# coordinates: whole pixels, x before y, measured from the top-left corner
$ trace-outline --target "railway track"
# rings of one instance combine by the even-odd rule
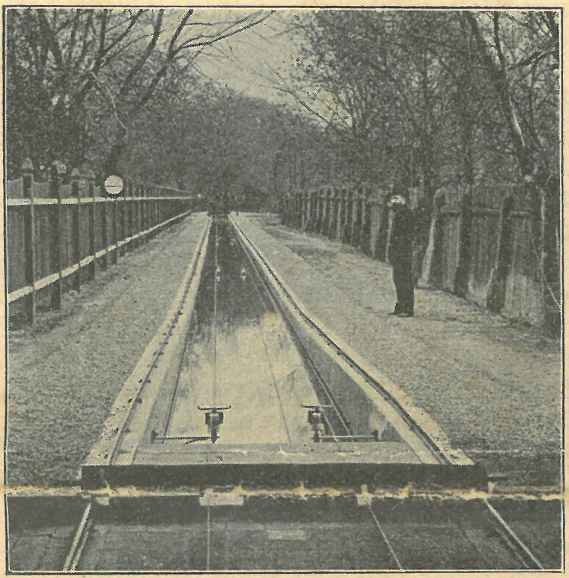
[[[79,572],[120,571],[325,570],[495,570],[538,569],[540,562],[504,538],[504,524],[496,525],[483,501],[415,495],[407,496],[326,495],[309,493],[301,499],[289,493],[226,495],[212,493],[196,494],[180,492],[132,495],[115,495],[111,498],[89,497],[90,509],[85,509],[85,498],[68,496],[56,498],[22,497],[9,499],[9,511],[21,509],[17,501],[24,502],[30,520],[25,528],[10,527],[9,567],[16,572]],[[536,546],[546,569],[560,568],[560,557],[551,546],[556,542],[532,541],[532,533],[540,520],[534,517],[535,505],[513,515],[501,499],[491,498],[493,508],[509,514],[507,527],[519,529]],[[547,526],[539,525],[542,534]]]
[[[426,569],[449,570],[485,570],[542,569],[542,565],[499,514],[494,516],[495,509],[483,501],[437,500],[430,498],[407,498],[345,497],[332,500],[323,496],[300,499],[277,497],[252,497],[224,499],[214,496],[131,498],[115,498],[115,504],[100,505],[93,501],[85,509],[67,554],[63,570],[69,572],[105,570],[309,570],[417,570]],[[154,544],[138,538],[145,531],[151,536]],[[175,544],[185,543],[184,550],[177,551]],[[191,562],[186,557],[188,548],[192,554]],[[244,544],[250,544],[245,553],[241,550]]]
[[[484,499],[435,499],[426,495],[388,496],[411,484],[425,490],[483,488],[484,472],[461,453],[444,446],[436,429],[414,417],[395,394],[393,386],[311,317],[236,220],[230,219],[209,221],[168,317],[123,388],[102,435],[82,468],[86,504],[66,543],[62,568],[68,572],[106,570],[285,570],[542,569],[542,564],[491,502]],[[137,487],[136,497],[129,495],[131,486]]]

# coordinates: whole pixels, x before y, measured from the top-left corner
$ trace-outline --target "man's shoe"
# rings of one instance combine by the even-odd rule
[[[398,317],[409,318],[414,316],[414,313],[412,312],[402,312],[397,314]]]

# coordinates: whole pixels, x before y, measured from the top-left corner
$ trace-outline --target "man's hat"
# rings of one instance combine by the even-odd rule
[[[397,194],[397,195],[392,196],[389,202],[389,207],[402,206],[407,204],[406,198],[401,195]]]

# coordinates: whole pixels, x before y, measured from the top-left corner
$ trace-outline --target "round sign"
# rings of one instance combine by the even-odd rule
[[[124,186],[124,182],[122,178],[118,175],[111,175],[106,178],[104,182],[104,186],[105,190],[109,196],[113,197],[117,197],[122,193]]]

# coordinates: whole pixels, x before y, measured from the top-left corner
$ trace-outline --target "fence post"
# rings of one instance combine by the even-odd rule
[[[361,208],[361,204],[360,200],[361,194],[361,185],[358,185],[352,190],[351,217],[349,228],[350,232],[350,237],[352,246],[359,247],[360,232],[359,227]]]
[[[336,226],[336,220],[338,212],[338,192],[335,186],[330,189],[330,211],[328,214],[328,229],[327,234],[329,239],[333,239],[335,234]]]
[[[351,218],[351,192],[348,185],[342,189],[342,206],[341,225],[339,231],[339,235],[338,240],[342,243],[350,243],[349,232],[349,221]]]
[[[306,212],[305,221],[303,229],[308,232],[312,230],[313,222],[314,197],[313,190],[306,190],[304,194],[306,199]]]
[[[125,179],[125,186],[120,205],[121,207],[121,213],[120,217],[121,225],[121,230],[120,237],[123,242],[120,249],[120,254],[124,255],[126,251],[126,246],[124,242],[127,236],[126,222],[127,224],[126,215],[127,205],[126,205],[130,187],[130,181],[127,179]]]
[[[322,230],[323,235],[328,236],[330,227],[330,223],[332,208],[332,198],[333,192],[331,187],[327,187],[325,191],[325,206],[326,208],[325,213],[325,217],[323,225]]]
[[[282,196],[278,198],[279,206],[279,212],[282,226],[283,225],[287,225],[287,218],[288,206],[286,197],[287,196],[283,197]]]
[[[498,243],[496,255],[495,264],[491,272],[486,301],[486,306],[488,310],[497,313],[504,307],[505,301],[505,285],[508,272],[511,266],[512,254],[512,222],[513,196],[508,194],[504,199],[500,208]]]
[[[316,231],[320,235],[322,232],[322,228],[325,216],[326,207],[325,206],[325,191],[323,186],[320,186],[317,190],[319,211],[318,209],[318,217]]]
[[[142,218],[142,225],[141,223],[142,230],[146,230],[150,227],[149,220],[148,199],[147,201],[148,193],[148,188],[144,185],[142,185],[141,188],[142,199],[141,203],[142,213],[141,212]]]
[[[310,213],[310,219],[309,223],[310,231],[313,232],[317,230],[318,221],[319,217],[319,191],[315,188],[310,191],[311,206]]]
[[[319,192],[317,189],[313,189],[310,191],[311,205],[311,209],[310,214],[311,212],[309,227],[310,225],[310,231],[314,232],[317,228],[318,221],[319,217]]]
[[[540,187],[537,202],[539,218],[540,237],[539,248],[539,266],[544,294],[544,321],[546,329],[553,335],[559,335],[562,322],[562,309],[563,299],[560,260],[560,252],[562,245],[560,226],[564,227],[560,217],[560,208],[558,199],[560,182],[555,182],[556,194],[549,194]]]
[[[35,242],[35,224],[34,201],[33,187],[34,173],[32,161],[27,158],[22,165],[23,185],[23,197],[29,199],[29,204],[26,211],[24,228],[25,262],[25,272],[26,284],[30,285],[32,289],[31,294],[25,297],[24,305],[27,318],[32,325],[35,323],[37,298],[35,288],[35,255],[36,251]]]
[[[145,185],[145,189],[146,201],[145,201],[147,216],[147,228],[150,228],[154,226],[154,210],[152,196],[153,198],[153,192],[151,187]]]
[[[136,235],[139,231],[139,224],[138,203],[140,184],[135,184],[133,191],[133,196],[131,201],[132,209],[132,220],[131,235]],[[138,246],[140,241],[138,239],[134,242],[133,247]]]
[[[154,225],[158,225],[160,218],[160,200],[158,200],[159,192],[156,188],[152,187],[152,191],[154,198],[153,204],[154,210]]]
[[[320,188],[316,188],[318,189],[314,189],[314,224],[312,230],[316,233],[320,233],[320,222],[322,210],[322,203],[321,196],[322,192]]]
[[[146,230],[147,226],[146,203],[145,199],[146,195],[146,187],[142,184],[140,188],[141,199],[140,203],[141,215],[141,222],[140,226],[142,231]]]
[[[89,265],[89,276],[93,281],[96,277],[96,205],[95,182],[95,176],[92,170],[89,170],[86,175],[88,186],[88,194],[90,199],[89,216],[89,252],[93,260]]]
[[[319,210],[317,226],[316,232],[321,234],[326,213],[325,194],[325,190],[323,186],[320,186],[317,192],[319,200]]]
[[[454,291],[459,297],[466,297],[468,290],[468,280],[471,266],[472,256],[471,246],[472,216],[472,196],[471,187],[469,185],[463,193],[461,202],[459,251],[458,264],[455,276]]]
[[[108,198],[104,192],[103,195],[103,199],[101,203],[101,226],[102,248],[104,252],[101,258],[101,268],[105,271],[108,267],[108,260],[109,244],[112,242],[109,240],[108,229],[108,204],[109,206]],[[96,188],[95,190],[95,196],[96,194]]]
[[[361,185],[359,185],[352,190],[352,210],[350,228],[351,245],[359,248],[361,211]]]
[[[142,198],[143,188],[141,184],[137,188],[136,214],[137,215],[136,224],[136,232],[137,234],[143,231],[142,207]],[[139,238],[137,244],[140,245],[142,240]]]
[[[382,188],[379,193],[377,207],[378,223],[375,250],[375,257],[382,262],[387,262],[388,258],[390,234],[390,223],[391,223],[389,207],[388,205],[390,196],[388,191]]]
[[[329,239],[334,239],[334,234],[337,211],[337,191],[335,186],[331,186],[329,192],[329,209],[327,231],[326,233]]]
[[[337,240],[342,241],[342,233],[344,216],[345,194],[345,190],[346,189],[342,188],[337,191],[338,202],[337,205],[336,228],[334,235],[334,239]]]
[[[337,240],[344,244],[346,237],[346,229],[347,217],[349,192],[345,185],[341,188],[341,199],[338,232],[337,236]]]
[[[442,216],[441,212],[445,202],[445,191],[442,189],[435,193],[433,200],[431,220],[429,230],[429,238],[427,248],[424,254],[419,283],[425,286],[440,286],[442,250]]]
[[[81,202],[80,179],[81,177],[78,169],[76,168],[72,170],[71,177],[72,195],[76,200],[76,205],[73,214],[72,240],[73,256],[74,263],[77,267],[77,271],[74,275],[74,287],[77,292],[80,292],[81,282],[81,237],[80,216]]]
[[[339,194],[337,189],[335,186],[331,188],[330,195],[330,203],[329,224],[327,234],[330,239],[334,239],[337,219],[338,206],[339,198]]]
[[[129,239],[132,235],[133,221],[133,200],[135,192],[135,185],[129,178],[127,189],[127,195],[125,196],[126,220],[126,228],[125,239]],[[128,248],[132,249],[132,245],[130,244],[125,245],[125,250]]]
[[[62,198],[60,186],[61,182],[60,171],[61,163],[54,162],[50,170],[50,197],[57,199],[57,203],[52,207],[51,248],[53,259],[52,263],[54,269],[58,274],[58,280],[52,285],[51,292],[51,307],[55,309],[60,309],[62,304],[62,295],[63,289],[61,276],[62,270],[61,241],[62,209],[61,198]]]
[[[135,203],[134,199],[136,195],[136,184],[130,182],[129,193],[129,197],[127,200],[127,208],[128,230],[128,237],[131,238],[134,234],[134,216]],[[132,243],[126,246],[135,247]]]
[[[158,191],[153,187],[153,195],[155,198],[153,202],[154,210],[154,225],[158,225],[160,218],[160,201],[156,199],[158,195]]]
[[[362,190],[362,211],[361,238],[360,245],[363,252],[369,255],[370,253],[370,236],[371,232],[370,205],[370,198],[371,188],[369,183],[365,183]]]
[[[351,186],[348,190],[348,207],[347,216],[348,220],[346,230],[347,243],[355,247],[354,230],[354,220],[357,214],[357,205],[359,194],[358,189]]]
[[[329,188],[325,186],[322,189],[322,211],[320,228],[319,232],[326,236],[329,217]]]
[[[113,252],[112,262],[115,266],[118,262],[119,254],[119,248],[118,244],[119,238],[118,227],[119,195],[112,198],[111,204],[112,210],[112,233],[114,249]]]

